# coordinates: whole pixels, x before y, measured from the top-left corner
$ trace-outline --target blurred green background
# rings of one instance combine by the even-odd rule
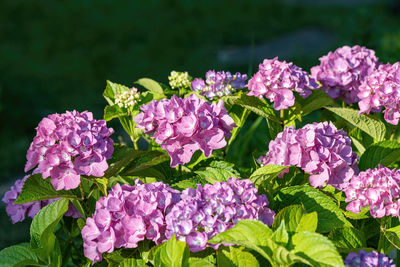
[[[170,70],[187,71],[193,76],[203,76],[208,69],[253,72],[262,59],[278,56],[308,70],[318,63],[319,57],[343,45],[363,45],[375,50],[381,62],[396,62],[400,57],[400,5],[398,1],[348,0],[291,0],[227,1],[203,0],[159,1],[155,0],[139,1],[72,0],[68,1],[20,0],[1,0],[0,5],[0,110],[1,117],[0,144],[0,194],[4,194],[16,179],[22,178],[26,151],[35,133],[34,129],[42,117],[55,112],[62,113],[66,110],[91,110],[97,119],[102,118],[105,103],[101,95],[107,79],[130,86],[137,78],[148,77],[166,83]],[[0,205],[0,248],[28,239],[29,220],[15,225],[11,224],[5,212],[5,205]],[[262,124],[252,139],[247,138],[247,151],[260,149],[259,140],[264,138]],[[111,126],[120,129],[115,121]]]

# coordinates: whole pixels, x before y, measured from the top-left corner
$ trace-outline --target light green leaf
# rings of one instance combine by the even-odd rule
[[[331,97],[321,90],[313,90],[311,95],[310,96],[306,98],[298,97],[296,100],[299,104],[301,107],[301,115],[304,116],[308,114],[325,106],[328,106],[334,104],[334,102]]]
[[[228,170],[227,170],[219,168],[208,167],[202,168],[194,172],[197,174],[203,179],[204,179],[210,183],[213,184],[216,182],[226,181],[231,177],[235,176],[236,175]]]
[[[118,118],[123,116],[127,116],[128,114],[126,109],[124,110],[120,107],[117,105],[115,104],[110,106],[108,105],[106,106],[104,110],[104,119],[105,121],[109,121],[115,118]]]
[[[281,222],[280,226],[276,229],[272,236],[272,240],[277,244],[281,245],[282,246],[286,246],[289,240],[289,235],[287,231],[286,232],[285,221],[281,221]]]
[[[68,209],[69,200],[64,198],[56,201],[46,206],[40,210],[33,220],[30,228],[31,242],[31,248],[38,252],[42,257],[50,255],[53,251],[55,247],[56,237],[53,232],[55,227],[61,219],[64,214]]]
[[[360,231],[355,228],[351,227],[344,227],[342,228],[336,228],[331,231],[329,235],[329,238],[338,249],[345,252],[349,252],[352,248],[353,249],[364,247],[367,247],[366,241],[364,235]]]
[[[278,165],[274,165],[270,164],[257,169],[257,170],[253,172],[249,179],[257,186],[261,185],[263,182],[267,181],[271,182],[272,178],[273,179],[283,171],[289,168],[289,167],[282,166]]]
[[[387,229],[384,229],[383,232],[388,241],[397,249],[400,250],[400,225],[398,226]]]
[[[368,147],[365,152],[361,155],[359,163],[359,168],[361,172],[367,169],[377,167],[379,163],[384,166],[389,166],[393,163],[400,160],[400,143],[394,141],[390,141],[389,140],[385,141],[379,142]]]
[[[356,127],[360,128],[363,131],[372,137],[377,141],[381,141],[385,139],[384,138],[386,133],[386,129],[385,124],[381,121],[369,115],[358,114],[358,110],[353,109],[349,108],[329,107],[324,107],[328,110],[336,114],[344,119]]]
[[[365,151],[366,150],[362,143],[354,137],[352,136],[350,136],[351,139],[353,144],[360,154],[363,154]]]
[[[40,266],[39,262],[38,264],[38,259],[34,252],[31,250],[27,244],[18,244],[20,245],[16,245],[5,248],[4,249],[0,251],[0,267],[15,267],[32,265],[36,266]]]
[[[220,247],[217,252],[217,265],[222,267],[226,266],[245,267],[251,266],[252,267],[256,267],[260,266],[257,260],[250,252],[246,251],[241,247],[232,247],[234,246],[224,247],[220,246]]]
[[[155,100],[159,100],[167,97],[164,94],[162,86],[157,82],[151,79],[147,78],[142,78],[137,81],[134,83],[141,85],[153,94]]]
[[[215,267],[215,265],[208,261],[208,260],[200,258],[196,258],[192,257],[188,260],[187,264],[183,265],[185,267]]]
[[[330,232],[332,229],[343,226],[351,226],[350,222],[346,218],[341,210],[332,199],[323,193],[316,189],[310,186],[303,185],[301,186],[295,186],[283,188],[276,197],[276,204],[278,209],[289,205],[298,204],[302,204],[307,212],[310,213],[316,211],[318,214],[318,223],[317,232]]]
[[[300,222],[304,212],[304,208],[300,205],[293,205],[286,207],[279,211],[279,212],[275,217],[272,227],[273,229],[277,229],[283,221],[285,224],[285,229],[289,232],[295,232]]]
[[[312,233],[304,231],[304,232],[297,233],[293,236],[292,241],[295,247],[294,249],[294,253],[299,256],[302,257],[309,262],[311,266],[319,267],[326,266],[339,267],[344,266],[343,260],[333,244],[329,239],[322,235],[317,233]]]
[[[188,260],[190,254],[188,247],[185,242],[177,241],[173,235],[168,241],[164,243],[156,250],[154,258],[154,267],[179,267],[185,264]]]
[[[129,258],[127,258],[118,263],[113,263],[113,262],[108,264],[108,267],[142,267],[147,266],[145,263],[145,261],[141,259]]]
[[[318,216],[317,212],[311,212],[313,213],[303,214],[303,215],[296,229],[296,232],[308,231],[309,232],[315,232],[317,228],[318,224]]]
[[[121,92],[129,90],[129,88],[123,85],[118,84],[107,80],[107,84],[105,89],[103,93],[104,98],[106,99],[110,106],[114,105],[115,95],[121,93]]]
[[[43,179],[41,174],[36,174],[31,176],[26,180],[24,184],[21,192],[18,198],[14,203],[19,204],[36,201],[41,200],[53,199],[62,197],[67,198],[77,198],[71,191],[67,191],[63,190],[56,191],[50,182],[50,178],[46,179]]]

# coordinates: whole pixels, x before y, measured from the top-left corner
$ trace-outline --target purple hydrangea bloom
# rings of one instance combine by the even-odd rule
[[[320,65],[314,66],[311,70],[311,76],[322,84],[322,88],[331,98],[336,99],[340,98],[344,99],[347,104],[358,102],[359,87],[366,77],[374,71],[378,64],[378,59],[375,55],[375,51],[357,45],[352,47],[346,46],[339,48],[333,52],[329,52],[328,54],[320,58]]]
[[[29,175],[27,175],[22,179],[18,179],[13,186],[11,186],[10,190],[6,192],[2,200],[3,202],[7,204],[6,211],[11,220],[13,224],[20,222],[24,220],[26,216],[33,218],[43,207],[57,200],[58,199],[53,199],[40,201],[36,201],[20,204],[14,204],[14,202],[19,196],[22,190],[24,184]],[[63,215],[75,218],[83,217],[81,215],[72,203],[70,201],[69,206],[69,210]]]
[[[267,207],[269,203],[266,195],[257,195],[257,190],[254,185],[250,180],[240,180],[232,177],[226,182],[217,182],[213,185],[207,184],[203,187],[199,184],[196,189],[189,188],[184,190],[181,195],[181,201],[175,205],[166,216],[166,237],[169,238],[175,233],[177,239],[187,243],[191,251],[196,252],[205,249],[209,239],[222,232],[233,227],[239,220],[246,219],[260,220],[270,226],[274,219],[275,213]],[[219,245],[207,245],[217,248]]]
[[[351,143],[350,139],[343,130],[339,130],[330,122],[317,123],[309,124],[300,129],[296,130],[293,126],[284,129],[284,131],[278,134],[275,140],[269,142],[269,151],[265,157],[260,157],[259,161],[264,165],[272,164],[284,166],[296,166],[310,174],[310,184],[314,187],[322,187],[325,183],[339,189],[345,188],[349,181],[358,171],[356,163],[358,159],[356,153],[352,151]]]
[[[347,267],[395,267],[396,265],[394,264],[392,259],[388,258],[385,254],[376,252],[376,251],[367,252],[364,250],[360,250],[359,253],[351,252],[348,254],[344,262]]]
[[[170,210],[172,205],[179,201],[179,191],[172,189],[167,185],[160,182],[148,184],[143,184],[140,180],[136,180],[134,186],[130,185],[115,185],[109,192],[108,196],[99,199],[96,204],[96,210],[92,216],[87,218],[86,225],[82,230],[82,235],[84,243],[84,252],[85,256],[95,262],[101,261],[103,252],[111,253],[116,248],[136,248],[139,242],[146,238],[153,241],[158,244],[166,241],[165,232],[165,216]]]
[[[230,95],[238,89],[244,88],[246,84],[247,76],[246,74],[242,74],[238,72],[233,75],[229,72],[219,71],[221,72],[216,72],[213,70],[211,70],[206,73],[206,80],[198,78],[194,79],[191,83],[191,86],[194,91],[198,91],[209,99],[212,99],[216,97],[221,97],[225,95]]]
[[[227,144],[225,138],[229,139],[231,130],[236,126],[233,120],[228,114],[224,107],[224,103],[221,99],[218,103],[208,103],[193,94],[183,100],[174,95],[171,99],[163,99],[159,101],[154,100],[148,104],[141,106],[142,112],[133,119],[145,133],[150,134],[161,147],[166,150],[171,158],[171,167],[187,163],[191,160],[193,153],[198,150],[202,151],[206,157],[210,156],[213,150],[223,148]]]
[[[279,61],[277,57],[273,59],[265,59],[262,64],[259,65],[259,70],[249,81],[247,86],[250,91],[247,95],[259,97],[261,99],[265,97],[274,103],[274,110],[280,110],[285,109],[294,105],[295,98],[293,92],[294,91],[298,92],[304,99],[311,94],[311,90],[318,88],[318,85],[315,80],[309,77],[308,73],[292,63],[286,63],[286,61]]]
[[[99,177],[104,176],[104,171],[108,168],[107,159],[111,158],[113,151],[113,140],[109,137],[113,132],[113,128],[107,128],[105,120],[94,120],[91,112],[85,111],[81,113],[75,111],[59,114],[53,114],[45,118],[41,121],[36,129],[37,133],[33,140],[27,153],[27,162],[25,166],[26,172],[38,165],[38,171],[42,174],[43,178],[51,177],[51,182],[56,190],[66,190],[73,189],[79,186],[80,182],[80,175],[87,175]]]
[[[386,216],[390,216],[399,217],[400,201],[399,197],[400,187],[400,170],[391,170],[386,167],[379,166],[378,168],[368,170],[361,172],[356,176],[352,178],[348,187],[343,190],[346,194],[346,202],[350,202],[346,208],[348,210],[354,213],[360,213],[362,208],[369,206],[370,213],[375,218],[380,218]]]
[[[367,77],[361,85],[358,95],[358,97],[362,100],[358,103],[360,108],[360,114],[362,113],[379,112],[383,106],[386,109],[383,111],[385,120],[393,125],[397,125],[400,118],[400,63],[398,62],[392,65],[390,64],[381,65],[371,74]]]

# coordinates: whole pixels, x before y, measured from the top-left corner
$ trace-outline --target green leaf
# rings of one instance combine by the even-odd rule
[[[170,157],[166,154],[160,151],[154,150],[152,151],[136,151],[135,157],[124,169],[121,173],[121,175],[132,175],[145,176],[147,175],[141,171],[143,171],[149,169],[153,166],[163,163],[170,160]]]
[[[398,226],[387,229],[384,229],[383,232],[385,236],[389,241],[396,249],[400,250],[400,225]]]
[[[300,186],[295,186],[283,188],[276,197],[277,209],[290,205],[297,204],[302,204],[307,212],[310,213],[316,211],[318,214],[318,223],[317,232],[330,232],[332,229],[343,226],[351,226],[350,222],[346,219],[342,211],[332,199],[323,193],[316,189],[310,186],[304,185]]]
[[[329,107],[324,107],[328,110],[332,112],[341,117],[356,127],[360,128],[363,131],[372,137],[377,141],[381,141],[385,139],[386,129],[385,124],[381,121],[369,115],[358,114],[358,110],[353,109],[349,108]]]
[[[342,228],[336,228],[331,231],[329,235],[329,238],[338,249],[344,252],[350,252],[351,249],[354,249],[363,247],[367,247],[367,244],[364,235],[360,231],[355,228],[351,227],[344,227]]]
[[[64,197],[65,198],[77,198],[71,191],[67,191],[63,190],[56,191],[50,182],[50,178],[46,179],[43,179],[41,174],[36,174],[29,177],[25,182],[22,189],[21,193],[17,199],[14,203],[16,204],[20,204],[34,201],[52,199]]]
[[[232,247],[234,246],[224,247],[220,246],[220,247],[217,252],[217,265],[220,266],[228,266],[245,267],[249,266],[254,267],[260,266],[256,258],[249,252],[240,247]]]
[[[300,205],[291,205],[280,210],[276,216],[275,217],[272,227],[273,229],[277,229],[283,221],[285,224],[285,229],[289,232],[295,232],[299,224],[304,213],[304,208]]]
[[[188,247],[185,242],[177,241],[173,235],[169,240],[161,245],[160,246],[155,253],[154,260],[154,267],[179,267],[185,264],[188,260],[190,253]]]
[[[190,257],[187,263],[188,264],[182,265],[185,267],[214,267],[215,265],[208,261],[208,260],[200,258],[194,258]]]
[[[145,260],[140,259],[130,258],[126,259],[125,259],[118,264],[114,264],[112,263],[107,266],[109,267],[142,267],[147,266],[144,261]]]
[[[157,82],[151,79],[147,78],[143,78],[138,80],[134,83],[141,85],[153,94],[155,100],[159,100],[167,97],[164,94],[162,86]]]
[[[118,118],[123,116],[127,116],[128,114],[126,109],[124,110],[120,107],[117,105],[116,104],[109,106],[107,105],[104,110],[104,119],[105,121],[109,121],[115,118]]]
[[[27,244],[18,244],[20,245],[16,245],[5,248],[4,249],[0,251],[0,267],[15,267],[32,265],[39,266],[38,259],[34,252],[31,250]]]
[[[351,136],[350,137],[351,139],[353,144],[360,154],[363,154],[365,151],[366,150],[363,144],[358,140],[355,137]]]
[[[286,246],[289,240],[289,235],[287,231],[286,232],[285,221],[281,221],[281,223],[280,225],[273,234],[272,236],[272,240],[276,243],[282,246]]]
[[[370,168],[375,168],[380,164],[384,166],[389,166],[393,163],[400,160],[400,143],[393,141],[388,140],[386,141],[379,142],[368,147],[365,152],[361,155],[359,163],[359,167],[360,171],[363,171]]]
[[[233,168],[234,164],[228,162],[220,161],[213,161],[207,164],[210,165],[206,167],[202,167],[195,171],[196,174],[207,181],[212,184],[218,181],[220,181],[219,182],[228,180],[231,177],[238,177],[238,172]]]
[[[271,182],[271,180],[278,176],[281,172],[289,168],[284,166],[276,165],[270,164],[272,165],[267,165],[257,169],[257,170],[253,172],[251,176],[249,178],[256,186],[256,187],[267,181]]]
[[[107,84],[105,89],[103,93],[104,98],[106,99],[110,106],[114,105],[115,95],[121,93],[121,92],[129,90],[129,88],[123,85],[118,84],[107,80]]]
[[[315,232],[317,228],[318,224],[318,216],[317,212],[311,212],[313,213],[303,214],[303,215],[296,229],[296,232],[308,231],[309,232]]]
[[[53,232],[55,227],[61,219],[64,214],[68,209],[69,200],[64,198],[56,201],[46,206],[40,210],[33,220],[30,228],[31,242],[31,248],[38,252],[42,257],[50,255],[53,251],[55,246],[56,238]]]
[[[300,104],[301,108],[301,116],[305,116],[310,113],[323,107],[328,106],[334,104],[334,102],[331,97],[321,90],[313,90],[311,95],[309,97],[305,98],[300,97],[295,100]]]
[[[361,208],[361,212],[359,213],[354,213],[346,210],[345,212],[344,210],[344,215],[348,218],[350,219],[357,220],[363,219],[370,218],[369,211],[369,207],[364,207],[366,208]]]
[[[343,260],[333,244],[329,239],[322,235],[317,233],[312,233],[304,231],[304,232],[297,233],[293,236],[292,241],[295,247],[294,250],[295,254],[305,259],[309,262],[311,266],[328,266],[337,267],[344,266]]]

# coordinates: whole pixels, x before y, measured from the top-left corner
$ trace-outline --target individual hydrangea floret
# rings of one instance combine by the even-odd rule
[[[140,99],[140,94],[137,89],[138,88],[133,87],[125,91],[123,91],[115,95],[115,104],[116,104],[121,108],[130,108],[134,106]]]
[[[233,120],[228,114],[224,107],[224,103],[221,99],[218,103],[210,103],[198,98],[195,93],[184,99],[179,98],[175,95],[170,99],[163,99],[159,101],[152,100],[149,104],[141,106],[142,112],[133,119],[146,134],[152,134],[152,138],[166,150],[171,158],[171,168],[180,164],[184,164],[189,162],[194,152],[198,150],[202,151],[206,157],[210,156],[213,150],[223,148],[227,144],[225,138],[229,139],[231,135],[230,131],[236,126]]]
[[[20,204],[14,204],[15,201],[19,196],[22,190],[22,188],[29,175],[27,175],[22,179],[18,179],[13,186],[11,186],[10,190],[6,192],[2,200],[6,205],[6,211],[11,220],[13,224],[20,222],[24,220],[26,216],[33,218],[43,207],[57,200],[58,199],[53,199],[40,201],[36,201]],[[65,215],[70,217],[77,218],[82,217],[81,215],[72,203],[69,203],[69,209]]]
[[[265,97],[274,103],[274,109],[279,110],[286,109],[294,105],[295,99],[293,92],[294,91],[298,92],[304,99],[311,94],[312,90],[318,88],[318,85],[314,79],[310,78],[307,72],[303,71],[302,69],[290,62],[290,63],[279,61],[277,57],[273,59],[265,59],[262,64],[259,65],[259,70],[249,81],[247,85],[250,91],[247,95],[259,97],[261,99]]]
[[[385,254],[376,252],[376,251],[367,252],[364,250],[360,250],[359,253],[351,252],[348,254],[344,262],[346,266],[347,267],[395,267],[396,265],[394,264],[392,259],[388,258]]]
[[[111,253],[116,248],[136,248],[139,242],[145,239],[151,240],[158,244],[166,241],[165,232],[165,216],[170,210],[173,204],[179,202],[179,191],[172,189],[167,185],[160,182],[148,184],[143,184],[140,180],[136,180],[134,186],[130,185],[116,185],[111,189],[106,197],[101,197],[96,204],[96,209],[92,217],[88,217],[86,221],[86,225],[82,230],[82,234],[84,245],[84,255],[94,262],[98,262],[102,260],[102,253]]]
[[[53,114],[45,118],[41,121],[36,129],[37,133],[33,140],[27,153],[27,162],[25,166],[26,172],[37,166],[38,171],[42,174],[43,178],[51,177],[51,183],[56,190],[66,190],[73,189],[79,186],[80,182],[80,175],[84,175],[100,177],[104,176],[104,171],[108,168],[107,159],[111,158],[113,151],[113,140],[109,137],[113,132],[113,128],[107,128],[105,120],[94,120],[91,112],[85,111],[81,113],[74,111],[60,114]]]
[[[400,189],[400,170],[395,169],[391,170],[386,167],[379,166],[378,168],[372,169],[367,169],[351,179],[350,183],[344,191],[346,194],[346,202],[350,202],[346,208],[348,210],[354,213],[361,213],[361,208],[368,207],[373,218],[380,218],[386,216],[399,217],[400,201],[399,195]]]
[[[169,83],[172,89],[178,89],[189,88],[192,80],[192,77],[189,76],[188,72],[182,72],[172,71],[170,74],[169,78],[168,76],[169,82]]]
[[[191,251],[195,252],[203,250],[208,245],[216,249],[218,245],[207,244],[208,240],[220,233],[233,227],[239,220],[246,219],[260,220],[270,226],[274,219],[275,213],[267,207],[269,203],[266,195],[257,195],[257,190],[254,185],[250,180],[240,180],[232,177],[226,182],[217,182],[213,185],[207,184],[203,187],[199,184],[196,189],[189,188],[184,190],[181,195],[181,201],[174,206],[166,217],[166,236],[168,239],[175,234],[177,239],[187,243]]]
[[[379,112],[383,106],[384,108],[384,117],[386,121],[394,125],[398,124],[400,117],[400,61],[392,65],[390,64],[381,65],[371,74],[367,77],[361,85],[358,97],[362,100],[358,103],[360,108],[360,114],[362,113]]]
[[[366,77],[374,71],[378,64],[378,59],[375,55],[375,51],[357,45],[352,47],[346,46],[339,48],[333,52],[330,52],[326,55],[320,58],[320,65],[316,66],[311,69],[311,76],[322,84],[322,88],[331,98],[336,99],[340,98],[344,99],[347,104],[355,103],[359,100],[357,96],[359,92],[359,87]]]
[[[194,79],[191,84],[192,89],[199,92],[206,97],[211,100],[216,97],[221,97],[225,95],[230,95],[237,90],[245,87],[247,78],[247,74],[242,74],[238,72],[233,75],[229,72],[220,71],[218,72],[211,70],[206,73],[206,80],[199,78]]]
[[[278,134],[275,140],[269,142],[269,151],[265,157],[260,157],[258,161],[265,165],[273,164],[284,166],[296,166],[310,174],[310,184],[314,187],[321,187],[327,184],[339,189],[345,188],[352,177],[359,171],[356,163],[358,159],[356,153],[352,151],[351,143],[350,139],[343,130],[339,130],[330,122],[318,123],[308,124],[302,128],[297,130],[292,126],[284,129],[284,131]]]

